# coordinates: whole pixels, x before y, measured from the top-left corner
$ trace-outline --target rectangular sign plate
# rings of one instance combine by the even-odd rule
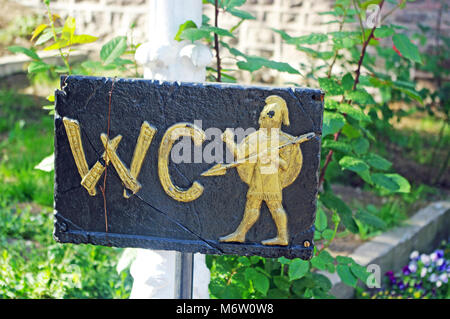
[[[91,77],[72,76],[61,79],[63,89],[56,91],[55,136],[55,240],[64,243],[79,243],[123,247],[135,247],[215,254],[258,255],[266,257],[308,258],[312,258],[323,110],[323,92],[315,89],[262,87],[212,83],[196,84],[192,83],[162,82],[140,79],[115,79]]]

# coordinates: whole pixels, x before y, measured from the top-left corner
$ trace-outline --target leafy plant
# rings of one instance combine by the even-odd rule
[[[417,250],[411,253],[409,263],[403,267],[401,273],[395,275],[393,271],[386,272],[386,283],[385,287],[374,292],[362,291],[359,292],[359,297],[365,299],[371,298],[372,299],[448,299],[450,296],[450,287],[449,283],[450,269],[450,245],[444,242],[439,249],[437,249],[428,255],[423,253],[421,255]]]
[[[41,118],[37,111],[27,109],[26,120],[22,118],[22,109],[29,108],[34,104],[12,92],[1,90],[0,94],[1,112],[0,130],[9,134],[0,136],[0,176],[3,182],[0,189],[0,298],[128,298],[131,288],[131,278],[126,268],[116,272],[115,265],[122,250],[92,246],[62,245],[54,243],[51,237],[52,229],[51,207],[53,200],[53,172],[43,172],[34,169],[36,163],[52,150],[53,119],[47,116]],[[97,37],[76,33],[76,23],[74,18],[68,16],[62,27],[57,27],[61,17],[51,13],[49,0],[44,0],[47,9],[48,23],[37,26],[31,36],[33,47],[10,46],[9,50],[14,53],[24,54],[31,58],[28,68],[29,77],[37,77],[43,74],[55,79],[60,74],[92,74],[108,72],[112,74],[128,71],[127,66],[134,66],[137,75],[136,63],[121,56],[133,54],[138,45],[128,42],[127,37],[116,37],[105,44],[100,52],[100,61],[85,61],[80,64],[71,63],[70,56],[74,46],[95,42]],[[49,63],[40,57],[37,48],[41,48],[45,51],[55,51],[61,59],[63,65]],[[48,105],[43,107],[53,115],[54,105]],[[54,95],[50,94],[46,99],[50,102],[54,103]],[[39,118],[33,121],[33,115]]]
[[[336,273],[345,284],[356,288],[358,281],[366,282],[369,273],[349,257],[331,255],[328,248],[341,231],[345,229],[353,233],[368,232],[370,226],[381,230],[387,223],[370,209],[361,209],[355,212],[338,196],[334,194],[331,185],[336,173],[354,179],[379,195],[408,194],[411,188],[407,180],[393,171],[391,161],[373,152],[377,134],[389,125],[388,120],[394,115],[388,104],[393,99],[423,103],[423,96],[417,92],[406,71],[410,66],[423,64],[424,59],[414,42],[404,34],[403,28],[393,24],[365,29],[362,22],[365,17],[364,11],[369,3],[377,4],[383,14],[382,21],[393,12],[405,8],[406,0],[399,0],[395,8],[387,13],[383,12],[384,1],[337,0],[332,10],[323,14],[330,15],[335,19],[329,23],[337,25],[338,31],[297,36],[293,36],[282,30],[272,29],[286,44],[294,46],[299,52],[306,53],[314,63],[300,65],[298,69],[290,64],[243,53],[232,46],[233,33],[247,20],[255,18],[249,13],[240,9],[246,0],[204,0],[214,6],[214,21],[212,26],[205,15],[200,27],[191,20],[181,25],[175,39],[179,41],[202,41],[213,47],[216,53],[216,66],[208,68],[208,80],[236,82],[233,72],[240,70],[252,73],[263,68],[300,75],[312,85],[319,86],[326,92],[322,137],[323,145],[319,183],[320,191],[317,211],[314,256],[308,261],[298,259],[225,256],[207,256],[207,263],[211,271],[210,293],[213,298],[330,298],[331,282],[322,272]],[[127,66],[136,66],[131,60],[121,57],[136,50],[136,45],[128,45],[126,37],[116,37],[103,46],[100,52],[100,62],[85,61],[77,69],[70,64],[69,55],[73,45],[94,41],[93,37],[75,34],[75,19],[68,17],[60,30],[54,24],[55,16],[51,14],[47,0],[49,23],[35,29],[36,46],[51,41],[46,50],[57,50],[66,66],[50,66],[41,60],[34,49],[13,47],[12,51],[26,54],[32,58],[29,69],[29,73],[46,72],[56,72],[87,74],[103,73],[111,70],[123,72]],[[238,18],[239,22],[228,30],[219,27],[219,14],[231,15]],[[234,62],[230,68],[225,69],[222,65],[223,54],[221,47],[226,50]],[[375,67],[378,59],[384,59],[387,64],[383,71]],[[355,30],[352,23],[359,21],[360,28]],[[394,45],[383,46],[381,38]],[[389,59],[400,62],[392,65],[388,64]],[[397,68],[399,63],[405,67]]]
[[[297,36],[292,36],[283,30],[273,29],[286,43],[307,54],[314,60],[313,69],[300,65],[302,72],[289,65],[245,55],[224,41],[215,41],[216,52],[219,57],[218,43],[237,58],[243,58],[236,62],[236,68],[252,72],[264,67],[295,74],[305,74],[309,82],[314,81],[326,92],[322,137],[322,162],[318,185],[322,190],[319,196],[316,220],[315,246],[313,258],[308,261],[280,258],[275,260],[256,257],[207,257],[212,274],[210,289],[212,296],[218,298],[259,298],[263,297],[304,298],[330,298],[331,283],[321,272],[336,272],[345,284],[356,287],[359,280],[366,282],[368,275],[365,269],[348,257],[341,256],[333,257],[327,250],[340,231],[346,229],[354,233],[367,235],[374,229],[383,229],[387,226],[385,221],[372,209],[360,209],[355,214],[343,200],[333,193],[330,183],[333,176],[328,173],[328,167],[339,169],[348,176],[356,176],[369,188],[381,195],[409,193],[411,187],[407,180],[392,170],[392,162],[373,152],[372,144],[376,141],[376,128],[386,124],[387,119],[379,116],[388,107],[389,99],[387,91],[401,94],[422,104],[422,98],[415,90],[415,83],[390,80],[392,75],[384,74],[375,68],[376,60],[384,56],[374,56],[372,47],[382,51],[389,50],[408,63],[422,63],[422,57],[416,45],[395,25],[386,25],[365,29],[362,22],[367,2],[344,0],[337,0],[332,11],[324,12],[336,19],[330,23],[338,24],[338,31]],[[215,5],[216,19],[219,8],[226,12],[228,2],[207,1]],[[392,40],[393,47],[383,48],[377,36]],[[360,30],[355,30],[351,27],[346,31],[346,25],[359,20]],[[213,80],[220,80],[220,59],[217,60],[215,71],[219,74]],[[381,105],[374,96],[374,91],[384,96]],[[405,8],[406,1],[401,0],[395,10]],[[384,1],[371,1],[382,10]],[[223,37],[225,33],[212,31],[215,37]],[[207,43],[211,43],[211,34],[203,38]],[[330,221],[325,210],[332,212]],[[332,48],[324,51],[320,47]],[[181,34],[188,31],[179,29]],[[335,71],[338,65],[341,71]],[[384,18],[392,12],[385,13]]]

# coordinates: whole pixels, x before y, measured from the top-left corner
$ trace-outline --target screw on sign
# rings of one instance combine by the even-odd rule
[[[112,79],[76,76],[65,79],[65,90],[56,92],[55,143],[55,238],[61,242],[84,243],[123,247],[136,247],[218,254],[258,255],[268,257],[311,258],[313,250],[314,220],[316,205],[321,130],[323,111],[323,92],[311,89],[245,86],[222,84],[196,84],[124,79],[115,80],[112,101],[108,110],[108,93]],[[193,160],[192,151],[201,152],[201,160]],[[105,187],[98,185],[102,175],[105,180]],[[97,191],[98,187],[105,192],[103,198]],[[222,134],[210,134],[212,128]],[[218,159],[217,154],[223,154],[223,160]]]

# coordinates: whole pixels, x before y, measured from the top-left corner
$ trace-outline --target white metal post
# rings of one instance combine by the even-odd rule
[[[142,44],[138,49],[135,56],[138,63],[144,66],[144,78],[160,80],[195,82],[205,81],[205,67],[212,61],[213,57],[211,50],[206,46],[200,43],[193,43],[185,41],[180,42],[173,40],[180,25],[188,20],[193,20],[199,27],[202,22],[202,0],[150,0],[150,20],[148,34],[148,43]],[[176,270],[178,261],[178,266],[182,264],[181,260],[190,260],[188,255],[183,256],[174,251],[166,251],[138,249],[136,258],[131,265],[131,271],[134,281],[130,298],[180,298],[180,293],[179,287],[180,281],[176,279],[176,273],[180,274],[180,269]],[[194,254],[193,277],[193,298],[209,298],[208,287],[210,279],[210,273],[205,262],[205,255]],[[181,297],[186,297],[182,292]]]

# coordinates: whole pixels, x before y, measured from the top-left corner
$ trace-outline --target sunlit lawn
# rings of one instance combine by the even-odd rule
[[[52,239],[53,223],[53,174],[33,169],[39,162],[53,152],[53,118],[40,109],[35,100],[27,96],[19,95],[11,91],[1,90],[0,95],[0,275],[0,298],[128,298],[131,287],[131,278],[126,270],[119,275],[115,269],[121,249],[87,245],[58,244]]]

